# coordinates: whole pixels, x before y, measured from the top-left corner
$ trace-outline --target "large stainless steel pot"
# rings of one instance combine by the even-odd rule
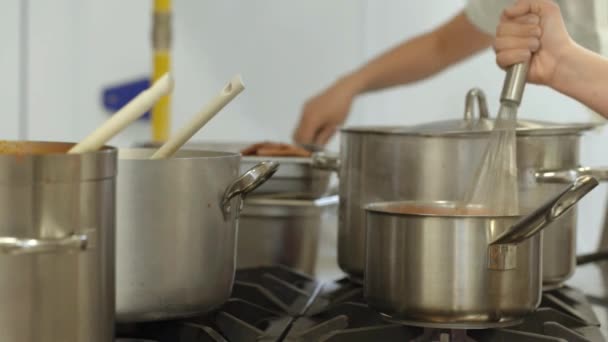
[[[597,185],[597,179],[585,175],[576,181],[565,191],[529,215],[519,220],[516,216],[488,216],[480,205],[464,206],[451,202],[425,202],[409,201],[371,204],[367,206],[367,249],[365,275],[365,296],[369,305],[392,319],[413,325],[463,329],[496,327],[517,323],[517,319],[535,310],[540,303],[541,293],[541,230],[560,216]]]
[[[114,338],[114,251],[116,150],[108,146],[97,152],[78,154],[65,154],[74,144],[33,142],[1,142],[9,145],[13,155],[6,155],[4,147],[0,159],[0,341],[15,342],[108,342]]]
[[[117,319],[121,322],[146,321],[182,317],[206,312],[223,304],[229,297],[234,279],[237,224],[243,196],[261,184],[276,171],[278,164],[271,162],[261,163],[242,176],[238,177],[240,155],[235,153],[180,150],[173,158],[164,160],[152,160],[146,159],[155,151],[151,149],[134,149],[130,150],[120,150],[117,206]]]
[[[493,122],[489,117],[484,95],[479,89],[473,89],[467,94],[464,119],[447,121],[412,127],[355,127],[342,129],[339,162],[331,156],[319,154],[313,158],[315,166],[335,169],[339,171],[340,187],[340,201],[338,257],[340,267],[346,272],[356,278],[362,277],[365,257],[365,214],[362,206],[372,202],[400,200],[433,201],[439,199],[451,201],[461,201],[481,160]],[[520,202],[522,209],[533,207],[534,204],[559,192],[564,183],[571,181],[578,175],[590,174],[604,180],[608,178],[605,170],[599,170],[581,167],[579,163],[579,142],[581,133],[595,126],[591,124],[553,124],[534,121],[518,121],[517,136],[517,161],[519,170]],[[546,233],[543,254],[543,282],[548,286],[558,285],[570,277],[575,268],[576,211],[572,210]],[[479,103],[479,117],[474,116],[474,103]]]
[[[310,275],[314,275],[319,249],[320,232],[329,224],[336,224],[330,220],[337,218],[338,195],[313,199],[286,194],[253,197],[246,199],[241,216],[239,226],[239,235],[237,253],[237,268],[244,268],[275,265],[280,264]]]

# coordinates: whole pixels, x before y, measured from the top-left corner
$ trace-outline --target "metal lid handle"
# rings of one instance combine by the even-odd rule
[[[464,120],[473,120],[475,116],[474,113],[474,105],[476,101],[479,112],[479,119],[489,119],[489,113],[485,93],[479,88],[473,88],[467,92],[465,103]]]

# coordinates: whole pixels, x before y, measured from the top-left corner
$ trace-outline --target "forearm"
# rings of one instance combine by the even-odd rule
[[[468,20],[464,14],[460,13],[448,22],[435,30],[407,41],[372,60],[361,68],[347,76],[346,79],[354,85],[358,94],[410,83],[427,78],[491,45],[492,37],[480,31],[472,24]]]
[[[608,59],[574,44],[560,60],[554,78],[549,85],[558,91],[579,101],[605,117],[608,118]]]

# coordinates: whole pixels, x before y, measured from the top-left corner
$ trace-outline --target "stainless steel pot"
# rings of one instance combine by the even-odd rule
[[[0,304],[0,340],[14,342],[108,342],[114,338],[114,252],[116,150],[107,146],[97,152],[78,154],[65,154],[74,144],[34,142],[1,142],[10,145],[13,155],[0,154]]]
[[[291,193],[312,198],[317,198],[330,195],[332,183],[332,172],[318,169],[312,167],[312,158],[300,157],[269,157],[243,156],[241,159],[241,171],[244,172],[254,166],[263,161],[269,160],[279,163],[281,166],[274,176],[257,189],[255,190],[254,194],[259,195]],[[241,153],[239,152],[254,143],[234,142],[190,142],[185,145],[184,149],[195,150],[208,150]],[[158,143],[145,143],[144,146],[149,147],[158,147]]]
[[[422,202],[412,201],[371,204],[367,206],[367,249],[365,273],[365,296],[369,305],[394,320],[413,325],[435,327],[467,329],[503,326],[517,323],[517,319],[535,310],[541,302],[541,238],[540,231],[559,217],[599,183],[589,175],[580,178],[561,194],[519,221],[515,216],[486,216],[480,206],[463,207],[455,202]],[[458,210],[471,211],[463,213]]]
[[[223,304],[229,297],[234,279],[237,225],[238,217],[244,196],[261,184],[276,171],[278,164],[271,162],[260,163],[242,176],[238,177],[240,155],[235,153],[196,151],[179,151],[173,158],[164,160],[152,160],[146,159],[155,151],[151,149],[119,150],[118,204],[117,217],[117,319],[121,322],[148,321],[181,317],[207,312]]]
[[[363,207],[372,202],[403,200],[433,201],[439,199],[451,201],[461,201],[481,160],[493,122],[489,117],[484,95],[479,89],[473,89],[467,94],[464,119],[448,121],[410,127],[355,127],[342,129],[339,159],[319,153],[313,159],[313,164],[318,167],[338,170],[340,182],[340,201],[338,259],[341,268],[356,279],[362,277],[365,257],[365,215]],[[536,203],[559,192],[564,183],[586,173],[595,176],[602,180],[606,179],[606,169],[594,169],[581,167],[579,163],[579,142],[581,133],[595,126],[591,124],[555,124],[519,120],[517,131],[517,159],[519,171],[520,195],[522,209],[533,207]],[[543,283],[548,286],[557,286],[572,275],[575,265],[576,227],[576,211],[572,210],[551,229],[546,233],[543,254]],[[480,113],[476,118],[474,114],[474,103],[477,101]]]
[[[314,275],[318,255],[320,234],[325,225],[332,224],[331,220],[337,217],[338,195],[313,199],[285,194],[283,195],[262,196],[248,198],[245,202],[239,225],[239,235],[237,253],[237,268],[246,268],[281,264],[304,273]]]

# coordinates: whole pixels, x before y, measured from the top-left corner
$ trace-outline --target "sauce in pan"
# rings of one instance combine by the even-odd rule
[[[59,154],[66,154],[72,145],[63,143],[38,143],[28,142],[8,141],[0,140],[0,155],[15,155],[19,156],[32,155]]]

